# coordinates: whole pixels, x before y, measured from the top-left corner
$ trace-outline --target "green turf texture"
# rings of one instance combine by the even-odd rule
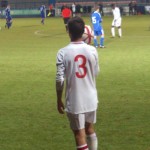
[[[13,19],[13,27],[9,30],[4,28],[5,20],[1,18],[0,23],[2,29],[0,32],[0,150],[76,150],[74,139],[68,123],[67,116],[58,114],[56,107],[55,78],[56,69],[55,64],[57,51],[70,42],[69,38],[64,26],[62,18],[47,18],[44,25],[40,25],[40,18],[33,18],[27,19]],[[145,16],[123,16],[122,24],[123,38],[111,38],[110,30],[112,17],[103,17],[103,25],[105,33],[105,49],[97,49],[99,55],[101,71],[97,79],[97,86],[99,98],[99,105],[97,117],[97,122],[95,126],[98,138],[99,147],[98,150],[150,150],[150,62],[150,28],[149,15]],[[91,25],[89,17],[84,18],[86,23]]]

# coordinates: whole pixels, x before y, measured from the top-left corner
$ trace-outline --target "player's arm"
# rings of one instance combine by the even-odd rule
[[[93,53],[95,60],[95,76],[99,76],[98,75],[100,71],[99,60],[97,51],[94,47]]]
[[[57,108],[59,113],[64,114],[64,105],[62,101],[62,97],[64,85],[64,73],[65,69],[63,61],[64,56],[63,58],[63,51],[59,51],[57,55],[57,61],[56,65],[57,65],[56,82],[56,86],[57,100]]]
[[[64,105],[62,101],[62,97],[64,85],[64,82],[58,81],[56,81],[56,86],[57,100],[57,107],[58,111],[60,114],[64,114]]]

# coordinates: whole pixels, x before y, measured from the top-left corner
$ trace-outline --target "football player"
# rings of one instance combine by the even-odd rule
[[[5,16],[6,20],[5,29],[7,26],[8,30],[11,26],[12,24],[12,19],[10,11],[10,6],[9,4],[5,10]]]
[[[122,32],[121,25],[122,17],[121,19],[120,9],[118,7],[117,8],[115,4],[110,5],[112,6],[112,10],[114,19],[113,18],[111,29],[112,37],[115,37],[115,27],[119,28],[118,29],[118,33],[119,37],[122,37]]]
[[[46,15],[46,9],[45,5],[43,5],[40,7],[41,18],[42,18],[41,22],[44,26],[44,23]]]
[[[100,39],[100,46],[99,44],[100,48],[104,48],[104,31],[102,25],[102,18],[100,13],[99,12],[99,6],[95,6],[95,10],[92,14],[91,18],[94,32],[94,46],[97,47],[98,47],[97,37],[100,36],[101,36]]]
[[[98,146],[97,137],[94,128],[94,123],[96,123],[96,112],[98,105],[98,100],[96,86],[95,82],[95,78],[98,74],[99,70],[98,56],[96,48],[83,42],[82,39],[82,35],[84,32],[84,28],[85,24],[83,20],[79,17],[74,17],[69,20],[68,25],[68,30],[71,42],[65,47],[59,50],[57,54],[57,60],[56,67],[57,65],[56,81],[57,103],[57,109],[60,114],[64,114],[64,110],[66,111],[70,124],[70,126],[74,134],[77,150],[98,150]],[[62,100],[62,96],[64,84],[66,79],[66,96],[65,107]]]

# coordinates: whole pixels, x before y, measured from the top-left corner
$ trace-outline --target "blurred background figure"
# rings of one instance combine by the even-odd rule
[[[66,5],[64,2],[61,8],[61,14],[63,10],[66,6]]]
[[[100,1],[99,7],[99,11],[102,16],[104,16],[103,5],[102,1],[101,3]]]
[[[136,15],[137,15],[137,5],[136,1],[133,1],[133,14]]]
[[[82,6],[79,4],[77,4],[76,7],[76,15],[80,17],[81,17],[82,10]]]
[[[46,15],[46,9],[45,5],[41,5],[40,9],[41,17],[42,18],[41,22],[44,26],[44,23]]]
[[[12,20],[10,8],[10,5],[8,5],[5,10],[5,14],[6,22],[5,28],[9,28],[8,29],[12,26]]]
[[[133,1],[132,1],[128,4],[129,8],[129,15],[133,15],[134,13],[134,8],[133,10],[134,5],[133,7]]]
[[[70,8],[65,5],[63,9],[62,10],[62,16],[64,21],[65,27],[67,32],[68,30],[67,25],[70,18],[71,18],[72,14],[71,10],[70,9]]]
[[[50,4],[49,7],[49,12],[47,16],[50,17],[48,16],[53,16],[53,4]]]
[[[76,15],[76,8],[75,1],[72,5],[72,16],[75,17]]]

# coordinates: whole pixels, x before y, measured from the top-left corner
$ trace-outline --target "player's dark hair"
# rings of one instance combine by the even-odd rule
[[[82,35],[84,32],[84,28],[85,24],[82,18],[81,18],[77,16],[72,18],[71,18],[68,23],[68,30],[70,35],[71,41],[75,41],[82,37]]]

